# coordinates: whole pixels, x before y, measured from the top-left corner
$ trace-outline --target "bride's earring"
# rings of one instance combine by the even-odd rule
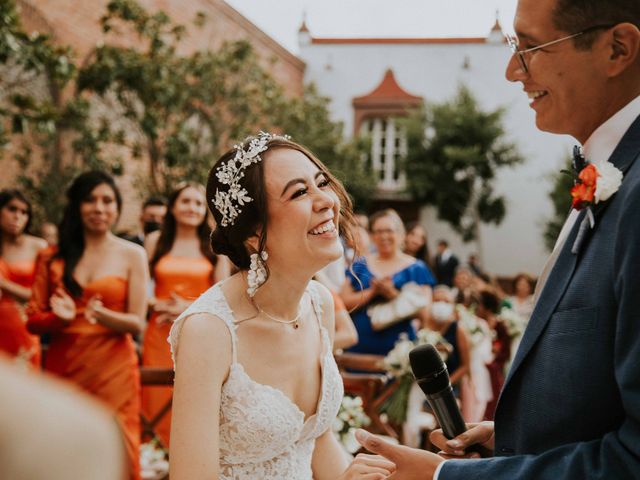
[[[266,280],[266,276],[267,272],[265,267],[265,263],[268,257],[266,250],[259,253],[254,253],[250,255],[250,267],[248,273],[247,281],[248,285],[247,292],[250,298],[254,296],[257,290]]]

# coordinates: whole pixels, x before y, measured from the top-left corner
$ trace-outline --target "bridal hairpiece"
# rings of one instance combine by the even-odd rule
[[[220,223],[223,226],[233,225],[237,216],[243,211],[240,207],[254,200],[248,194],[247,190],[238,183],[244,176],[244,172],[247,167],[262,160],[260,154],[268,149],[267,143],[276,138],[291,139],[288,135],[281,136],[261,131],[258,135],[250,141],[246,150],[244,143],[233,145],[236,151],[234,157],[217,169],[216,175],[220,183],[228,186],[228,190],[224,191],[216,188],[215,198],[211,201],[222,216]]]

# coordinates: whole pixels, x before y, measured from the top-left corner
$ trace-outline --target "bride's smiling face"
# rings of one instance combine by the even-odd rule
[[[339,239],[339,220],[340,202],[328,176],[312,161],[300,151],[288,148],[274,148],[263,155],[264,161],[264,182],[266,191],[268,220],[266,234],[266,249],[269,255],[268,266],[277,268],[278,264],[306,269],[314,272],[342,256],[342,245]]]

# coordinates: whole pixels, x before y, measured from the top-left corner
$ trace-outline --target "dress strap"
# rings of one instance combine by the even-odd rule
[[[203,313],[214,315],[221,319],[225,324],[230,332],[232,343],[232,364],[237,363],[237,337],[236,326],[233,320],[233,314],[229,306],[219,285],[220,284],[216,284],[204,293],[195,301],[174,321],[167,340],[171,347],[171,352],[174,365],[174,370],[178,351],[180,333],[186,319],[193,315]]]
[[[322,321],[323,315],[323,309],[322,304],[318,290],[318,284],[315,280],[311,280],[307,288],[307,292],[309,293],[313,310],[319,326],[321,332],[326,332],[326,329]]]

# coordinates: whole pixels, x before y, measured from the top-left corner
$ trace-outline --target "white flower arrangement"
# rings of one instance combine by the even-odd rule
[[[521,336],[524,331],[526,324],[525,320],[517,313],[512,309],[507,307],[503,307],[498,315],[498,316],[504,323],[510,336],[512,339]]]
[[[389,375],[395,379],[399,384],[397,388],[381,407],[381,411],[386,412],[391,421],[398,424],[404,423],[406,419],[409,394],[414,378],[410,365],[409,352],[418,345],[429,344],[435,346],[445,362],[448,355],[452,350],[452,346],[440,333],[426,329],[421,329],[417,334],[417,339],[413,341],[409,339],[406,333],[401,334],[393,349],[384,357],[383,364]]]
[[[386,355],[383,361],[383,364],[388,373],[394,377],[400,377],[407,374],[411,374],[411,370],[409,360],[409,353],[416,345],[415,341],[409,340],[407,333],[400,333],[399,339],[395,344],[393,349]]]
[[[159,447],[155,439],[151,441],[140,445],[140,462],[141,478],[144,480],[159,480],[165,478],[169,471],[169,463],[167,460],[167,451]]]
[[[363,402],[361,397],[344,396],[337,416],[332,425],[332,430],[346,451],[352,454],[359,450],[361,446],[355,438],[355,433],[356,429],[370,425],[370,418],[364,413],[363,406]]]
[[[492,334],[485,322],[480,320],[475,314],[463,305],[457,305],[457,310],[459,321],[459,323],[464,329],[468,333],[472,348],[481,344],[487,337],[492,338]]]

